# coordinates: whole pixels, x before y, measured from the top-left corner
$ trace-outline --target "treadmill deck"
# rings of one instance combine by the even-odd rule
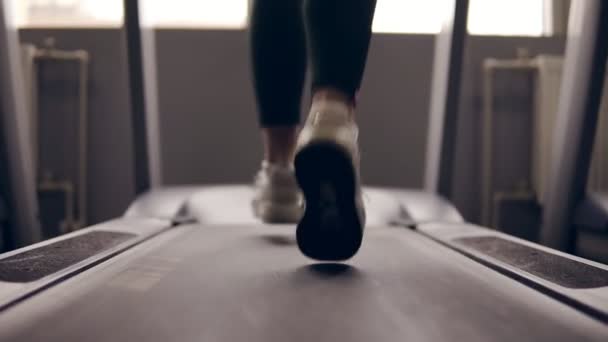
[[[418,233],[402,227],[368,227],[362,248],[357,255],[346,263],[317,263],[302,256],[295,245],[294,226],[243,225],[193,225],[176,227],[62,283],[7,310],[0,315],[0,341],[329,341],[608,341],[608,330],[606,325],[480,264]]]

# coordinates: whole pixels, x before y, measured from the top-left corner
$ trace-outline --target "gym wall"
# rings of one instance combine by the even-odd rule
[[[255,105],[249,71],[248,34],[243,31],[228,31],[163,29],[157,35],[159,94],[164,182],[170,184],[249,183],[259,165],[261,154],[255,116]],[[421,187],[423,180],[429,94],[434,38],[430,35],[404,35],[376,34],[373,38],[359,108],[363,159],[362,172],[365,182],[370,185],[408,187]],[[22,41],[41,45],[45,37],[54,36],[60,49],[83,48],[91,53],[89,144],[89,217],[92,224],[121,214],[134,196],[132,165],[131,128],[126,57],[123,33],[117,29],[26,29],[21,32]],[[527,48],[533,56],[538,53],[560,54],[564,47],[564,38],[474,37],[468,39],[463,74],[455,179],[455,203],[467,219],[477,221],[479,214],[479,125],[481,109],[481,62],[485,57],[512,58],[517,47]],[[513,149],[525,148],[514,144]],[[308,100],[305,95],[303,109]]]

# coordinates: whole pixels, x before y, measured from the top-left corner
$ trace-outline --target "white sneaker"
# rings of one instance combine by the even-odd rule
[[[365,220],[365,213],[361,196],[359,168],[358,128],[348,107],[340,102],[324,101],[313,106],[298,139],[295,161],[296,178],[303,191],[305,201],[305,212],[297,228],[297,239],[299,248],[306,256],[321,260],[345,260],[355,255],[361,245]]]
[[[261,168],[254,180],[254,196],[252,204],[254,215],[258,218],[267,223],[296,223],[301,219],[303,212],[303,206],[301,193],[296,181],[293,168],[273,164],[263,161]]]

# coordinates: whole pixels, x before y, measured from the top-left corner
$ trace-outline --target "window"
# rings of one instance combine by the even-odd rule
[[[531,36],[541,36],[546,34],[544,27],[544,7],[545,5],[543,0],[470,0],[469,11],[468,30],[470,34],[487,35]]]
[[[183,27],[206,28],[241,29],[246,27],[248,16],[248,0],[143,0],[153,25],[159,27]]]
[[[139,0],[146,16],[146,21],[157,27],[179,27],[241,29],[246,27],[247,21],[249,0]],[[121,26],[123,17],[122,0],[11,0],[18,13],[18,25],[25,26]],[[471,34],[540,36],[547,33],[543,30],[545,6],[550,0],[470,0],[468,29]],[[439,31],[444,14],[443,10],[447,9],[448,0],[377,0],[376,14],[373,25],[373,32],[435,34]]]
[[[122,25],[123,10],[122,7],[122,0],[10,0],[17,15],[17,23],[19,27],[70,26],[85,27],[89,26],[100,27],[117,27]]]
[[[209,28],[224,28],[237,29],[246,27],[248,11],[248,0],[140,0],[140,5],[147,22],[159,27],[186,27]],[[19,26],[77,26],[103,26],[117,27],[122,25],[123,15],[123,0],[12,0],[16,11]]]
[[[544,25],[545,2],[549,0],[469,0],[469,12],[468,29],[470,34],[483,35],[504,35],[541,36],[545,34]],[[378,0],[373,26],[373,32],[396,33],[429,33],[433,34],[439,32],[444,14],[443,10],[447,8],[448,1],[444,0]]]
[[[446,0],[377,0],[376,8],[372,30],[375,32],[386,33],[419,33],[434,34],[439,32],[442,22],[443,13],[437,11],[438,9],[445,8]]]

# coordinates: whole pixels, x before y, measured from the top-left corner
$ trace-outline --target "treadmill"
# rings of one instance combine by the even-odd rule
[[[119,218],[0,255],[0,341],[399,341],[608,341],[608,270],[607,266],[464,222],[448,201],[432,192],[366,188],[370,220],[360,252],[345,263],[319,263],[306,258],[296,249],[293,225],[267,225],[253,220],[249,208],[250,189],[240,186],[153,188],[145,192]],[[462,42],[466,20],[467,1],[456,2],[445,32],[437,39],[438,51],[447,51],[434,61],[445,63],[434,75],[434,86],[443,81],[443,95],[454,91],[454,71],[447,67],[452,62],[454,43]],[[574,0],[570,33],[594,38],[597,30],[581,23],[599,23],[608,5],[600,0]],[[445,129],[435,136],[440,143],[445,140]],[[434,165],[450,164],[442,155]],[[570,61],[565,68],[577,68],[576,61]],[[441,172],[436,172],[434,180],[442,179]],[[439,181],[435,191],[447,185]],[[143,69],[130,76],[141,77]],[[446,116],[435,121],[455,120]]]

